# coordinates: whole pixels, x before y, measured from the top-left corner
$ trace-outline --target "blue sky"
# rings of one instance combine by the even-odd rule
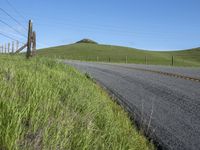
[[[200,5],[200,0],[47,0],[8,0],[13,6],[17,9],[18,13],[10,6],[6,0],[1,0],[0,7],[7,11],[25,26],[27,26],[27,20],[32,18],[34,25],[34,31],[36,29],[38,46],[39,48],[67,44],[72,43],[84,38],[89,38],[103,44],[111,44],[153,50],[170,50],[185,49],[195,47],[200,47],[200,21],[199,17],[200,11],[199,7]],[[25,39],[9,28],[1,23],[0,24],[0,31],[24,42]],[[22,27],[14,22],[0,10],[0,19],[8,23],[24,34],[26,33]],[[10,41],[9,39],[3,38],[0,34],[0,44]]]

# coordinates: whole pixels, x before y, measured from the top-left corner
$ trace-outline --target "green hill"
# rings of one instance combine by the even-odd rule
[[[132,48],[116,46],[107,45],[103,45],[87,43],[76,43],[74,44],[61,46],[48,48],[40,50],[38,50],[38,54],[41,56],[46,56],[56,58],[71,59],[75,60],[92,61],[114,62],[129,63],[149,64],[164,65],[171,65],[172,63],[172,55],[174,58],[174,65],[177,66],[200,66],[200,48],[193,49],[180,51],[164,52],[149,51],[136,49]]]

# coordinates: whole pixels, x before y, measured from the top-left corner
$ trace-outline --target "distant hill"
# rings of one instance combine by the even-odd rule
[[[48,48],[40,50],[37,51],[40,56],[44,56],[56,58],[71,59],[76,60],[93,61],[114,62],[118,62],[125,63],[127,57],[128,63],[150,64],[161,65],[170,65],[172,62],[172,56],[174,56],[174,64],[177,66],[200,66],[200,48],[186,50],[180,51],[175,51],[161,52],[153,51],[141,50],[132,48],[116,46],[106,45],[95,44],[82,40],[74,44],[67,45]]]
[[[83,39],[75,43],[87,43],[94,44],[98,44],[98,43],[92,40],[88,39]]]

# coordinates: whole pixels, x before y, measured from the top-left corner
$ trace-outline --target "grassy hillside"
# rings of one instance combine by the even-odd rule
[[[78,43],[69,45],[63,46],[61,46],[44,49],[38,51],[38,54],[42,56],[46,56],[56,58],[61,58],[70,59],[91,61],[122,62],[126,62],[126,58],[127,56],[128,63],[152,64],[165,65],[171,65],[172,63],[172,56],[174,56],[174,65],[179,66],[200,66],[200,48],[189,50],[182,51],[166,52],[157,52],[140,50],[131,48],[115,46],[103,45],[94,44],[82,43]]]
[[[152,145],[148,143],[146,139],[135,130],[127,116],[119,106],[109,99],[109,97],[96,85],[74,69],[66,65],[60,64],[52,60],[39,58],[34,58],[31,60],[25,60],[23,57],[0,55],[0,112],[0,149],[10,150],[17,149],[54,149],[89,150],[100,149],[104,150],[129,149],[142,150],[149,149],[153,149]]]

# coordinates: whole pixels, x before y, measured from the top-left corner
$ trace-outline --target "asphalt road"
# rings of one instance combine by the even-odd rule
[[[200,78],[200,69],[190,68],[176,68],[159,66],[155,66],[115,64],[90,63],[74,61],[65,61],[65,63],[69,64],[84,72],[86,72],[116,97],[118,101],[130,114],[139,125],[143,128],[145,133],[159,143],[162,147],[162,149],[193,150],[200,150],[200,82],[189,80],[182,78],[177,78],[173,76],[165,75],[154,72],[141,70],[146,69],[167,72],[191,77]]]

